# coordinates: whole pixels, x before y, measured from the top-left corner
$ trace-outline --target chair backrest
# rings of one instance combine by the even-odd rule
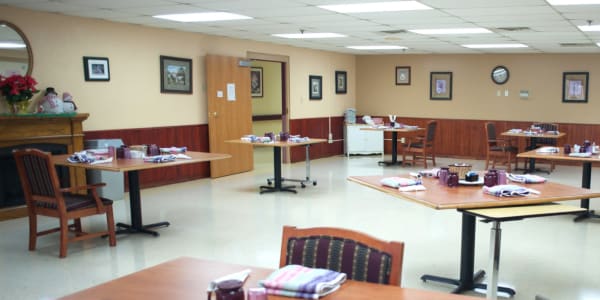
[[[390,242],[381,240],[360,232],[346,229],[326,227],[306,228],[300,229],[290,226],[284,226],[283,231],[280,259],[280,267],[291,264],[296,264],[316,268],[322,268],[345,273],[348,279],[383,284],[400,285],[403,259],[404,242]]]
[[[26,202],[29,207],[36,205],[41,205],[47,207],[55,207],[61,210],[66,210],[62,196],[60,189],[59,179],[54,165],[51,159],[51,154],[37,149],[16,149],[13,153]]]
[[[435,120],[429,120],[426,126],[427,127],[426,140],[428,144],[433,142],[435,137],[435,134],[437,126],[437,121]]]
[[[497,145],[496,141],[496,132],[495,123],[491,122],[486,122],[484,126],[485,127],[484,129],[486,134],[486,138],[488,147]]]
[[[536,146],[536,144],[557,146],[556,145],[557,143],[557,139],[549,138],[544,138],[532,137],[531,140],[531,144],[532,146]],[[533,126],[538,127],[544,131],[558,131],[558,124],[550,123],[534,123]]]

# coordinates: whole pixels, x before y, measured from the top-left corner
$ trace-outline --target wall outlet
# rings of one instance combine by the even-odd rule
[[[405,139],[403,136],[400,140],[400,141],[403,145],[405,143]]]
[[[501,96],[501,91],[499,90],[497,90],[497,96]]]
[[[509,96],[509,91],[507,88],[504,92],[504,96]]]

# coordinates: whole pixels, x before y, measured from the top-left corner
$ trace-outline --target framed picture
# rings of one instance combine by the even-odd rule
[[[309,99],[312,100],[321,100],[322,98],[322,76],[310,75],[309,76]]]
[[[254,97],[263,97],[263,68],[261,67],[251,67],[250,76],[251,74],[251,96]]]
[[[563,72],[563,87],[562,100],[563,102],[582,103],[588,103],[588,88],[589,72]]]
[[[408,66],[397,66],[396,68],[396,72],[395,76],[396,80],[395,81],[396,85],[410,85],[411,81],[411,68]]]
[[[109,81],[110,79],[109,63],[109,59],[105,57],[93,57],[83,56],[84,73],[85,81]]]
[[[452,100],[452,72],[430,72],[430,100]]]
[[[160,56],[161,86],[161,93],[177,93],[192,94],[192,60],[190,59],[165,56]]]
[[[336,87],[335,90],[336,94],[346,94],[347,92],[347,72],[345,71],[335,71],[335,83]]]

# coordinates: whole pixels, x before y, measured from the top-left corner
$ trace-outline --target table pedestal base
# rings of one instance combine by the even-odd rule
[[[576,222],[582,221],[586,219],[592,218],[596,218],[600,219],[600,215],[595,214],[594,210],[587,210],[587,211],[583,213],[578,215],[573,221]]]
[[[122,223],[118,223],[115,225],[121,229],[116,230],[116,234],[130,234],[139,233],[150,234],[158,238],[159,234],[159,233],[155,231],[149,230],[149,228],[162,227],[167,227],[171,224],[168,222],[165,221],[161,222],[151,224],[145,225],[144,225],[140,227]]]
[[[397,161],[391,160],[389,161],[380,161],[379,160],[378,165],[393,166],[398,165],[402,165],[402,161]]]
[[[485,270],[478,270],[473,276],[473,283],[464,283],[457,279],[426,274],[421,276],[421,280],[424,282],[429,281],[442,283],[457,286],[451,293],[458,294],[471,290],[475,290],[477,289],[486,290],[487,288],[487,283],[479,283],[484,278],[485,274]],[[498,286],[497,288],[498,292],[509,294],[511,297],[517,293],[513,289],[506,287]]]
[[[279,192],[288,192],[297,193],[296,189],[295,191],[295,186],[279,186],[279,188],[276,184],[275,186],[260,186],[260,194],[266,193]]]

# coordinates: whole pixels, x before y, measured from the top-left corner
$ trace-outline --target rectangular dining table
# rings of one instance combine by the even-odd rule
[[[541,153],[536,149],[530,151],[519,153],[516,157],[523,158],[532,160],[539,159],[574,162],[582,163],[582,171],[581,188],[591,188],[592,164],[600,162],[600,155],[596,153],[589,156],[590,157],[578,156],[572,156],[565,154],[563,149],[559,147],[557,153]],[[581,198],[580,207],[585,208],[585,212],[578,215],[574,221],[578,221],[589,218],[600,218],[600,215],[595,214],[594,211],[589,209],[589,198]],[[531,169],[531,162],[530,167]]]
[[[567,134],[563,132],[551,133],[542,132],[538,133],[532,133],[524,131],[520,132],[507,131],[500,134],[502,135],[500,136],[518,138],[518,144],[517,146],[518,152],[525,152],[529,144],[528,140],[532,138],[543,138],[554,139],[558,140]],[[533,173],[537,171],[543,171],[539,169],[536,169],[535,164],[535,159],[529,161],[529,168],[525,169],[521,169],[528,173]]]
[[[457,286],[452,293],[460,293],[464,291],[477,289],[485,289],[487,285],[479,282],[485,274],[485,270],[474,271],[476,216],[465,212],[465,210],[474,209],[528,205],[548,203],[557,201],[574,200],[582,198],[593,198],[600,197],[600,192],[594,191],[584,188],[575,187],[551,182],[529,186],[539,191],[541,194],[531,194],[521,197],[498,197],[484,193],[481,186],[463,185],[451,188],[445,185],[440,184],[436,178],[423,178],[423,184],[427,190],[414,192],[402,192],[394,188],[384,186],[379,182],[386,176],[349,176],[348,180],[398,198],[408,200],[437,210],[446,209],[455,209],[462,215],[461,234],[461,249],[459,279],[426,274],[420,278],[424,281],[434,281]],[[499,292],[514,293],[512,289],[504,287],[499,287]],[[409,178],[408,174],[397,176]]]
[[[71,163],[66,159],[71,155],[53,155],[52,160],[55,165],[94,170],[98,170],[118,172],[127,172],[128,181],[130,204],[131,224],[119,223],[116,224],[119,229],[116,233],[141,233],[150,234],[154,236],[159,236],[159,233],[149,229],[152,228],[169,226],[169,222],[165,221],[144,225],[142,221],[142,216],[141,197],[139,181],[139,171],[150,169],[169,167],[187,164],[206,162],[214,160],[225,159],[232,156],[228,154],[212,153],[188,151],[182,154],[188,155],[189,159],[177,159],[173,161],[161,163],[145,162],[142,158],[130,159],[119,158],[107,163],[90,164],[88,163]]]
[[[259,287],[258,281],[266,278],[275,270],[271,269],[247,266],[188,257],[180,257],[139,271],[60,298],[64,300],[78,300],[101,299],[105,300],[118,299],[128,299],[161,300],[166,299],[189,300],[206,299],[208,286],[211,281],[223,276],[248,269],[252,270],[243,287],[246,291],[252,287]],[[383,299],[406,300],[476,300],[480,298],[442,293],[395,286],[347,280],[339,289],[323,298],[329,300],[366,300]],[[289,300],[294,298],[280,296],[268,295],[268,300]]]
[[[383,160],[378,162],[379,165],[383,164],[387,166],[393,165],[397,165],[402,163],[402,161],[398,161],[397,157],[398,151],[398,144],[397,146],[398,138],[398,133],[402,133],[408,136],[413,136],[420,133],[424,132],[425,130],[424,128],[406,127],[399,128],[385,127],[365,127],[360,130],[391,132],[392,136],[392,143],[391,148],[392,146],[391,160],[387,161]]]
[[[274,169],[273,186],[268,185],[266,186],[260,186],[260,194],[274,192],[278,192],[282,191],[296,193],[295,186],[291,185],[287,186],[283,186],[283,179],[281,173],[281,149],[290,147],[301,146],[309,147],[313,144],[322,143],[327,141],[326,139],[310,138],[308,140],[299,142],[287,141],[258,142],[252,142],[241,140],[228,140],[224,142],[231,143],[249,145],[256,147],[269,147],[273,148],[273,163]],[[307,148],[306,154],[307,156],[306,160],[307,170],[309,170],[310,160],[308,156],[309,152]]]

